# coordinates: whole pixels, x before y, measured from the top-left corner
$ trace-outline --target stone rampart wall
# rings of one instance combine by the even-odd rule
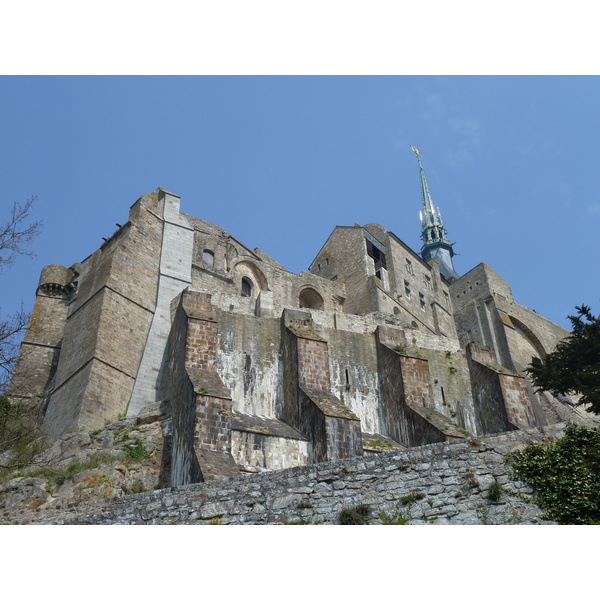
[[[274,524],[291,523],[336,524],[341,509],[363,503],[371,506],[375,523],[380,523],[379,512],[410,518],[412,524],[537,524],[550,523],[541,518],[543,511],[532,502],[532,490],[524,483],[511,480],[506,454],[530,443],[562,435],[563,426],[556,425],[538,430],[519,431],[464,441],[441,443],[377,455],[371,455],[219,481],[213,481],[122,497],[107,504],[95,514],[82,514],[82,506],[59,513],[43,513],[31,523],[80,524]],[[487,490],[495,480],[503,486],[503,492],[498,502],[490,502]]]

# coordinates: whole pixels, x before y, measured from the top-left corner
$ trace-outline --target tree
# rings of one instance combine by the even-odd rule
[[[20,340],[27,327],[29,316],[21,307],[16,313],[0,320],[0,466],[9,469],[19,465],[30,464],[43,446],[37,423],[37,412],[30,406],[10,401],[6,394],[19,351]],[[32,221],[31,215],[37,198],[33,196],[23,204],[17,202],[13,206],[9,220],[0,227],[0,275],[4,268],[12,266],[18,256],[33,256],[28,244],[41,232],[42,225],[41,221]]]
[[[0,226],[0,275],[5,267],[11,267],[19,255],[32,257],[33,253],[29,247],[30,242],[41,232],[42,224],[40,220],[32,221],[31,216],[37,199],[34,195],[23,204],[14,203],[9,220],[4,224]],[[22,308],[5,319],[0,319],[0,394],[5,393],[18,355],[20,338],[28,324],[29,316]]]
[[[548,440],[542,444],[533,444],[512,454],[509,459],[512,465],[516,477],[532,486],[537,494],[535,502],[547,511],[545,517],[561,524],[600,524],[600,430],[570,423],[566,426],[563,438]]]
[[[543,362],[530,364],[526,370],[531,377],[533,383],[539,390],[548,391],[554,394],[580,394],[579,404],[586,405],[588,411],[600,415],[600,318],[593,316],[590,307],[583,305],[576,308],[578,315],[568,317],[572,325],[572,331],[570,335],[559,343],[554,351],[546,356]]]

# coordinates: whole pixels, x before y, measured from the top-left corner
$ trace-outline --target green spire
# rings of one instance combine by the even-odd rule
[[[410,147],[416,155],[418,160],[420,178],[422,194],[423,211],[420,212],[421,228],[421,238],[425,245],[442,241],[449,243],[442,220],[440,211],[433,203],[432,198],[421,162],[421,155],[419,151],[411,145]]]
[[[421,238],[423,242],[421,253],[424,260],[435,259],[440,265],[440,272],[450,281],[459,277],[453,269],[452,258],[455,254],[452,248],[453,244],[448,240],[439,209],[434,205],[422,165],[420,152],[411,145],[410,147],[417,157],[419,168],[422,196],[423,209],[420,213],[421,227]]]

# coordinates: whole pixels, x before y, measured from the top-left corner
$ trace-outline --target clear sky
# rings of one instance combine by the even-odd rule
[[[455,267],[460,275],[484,261],[511,284],[516,301],[563,325],[578,303],[588,303],[597,312],[600,296],[597,273],[600,206],[596,172],[600,163],[600,77],[374,76],[0,77],[0,170],[2,185],[0,214],[5,221],[10,204],[35,195],[40,198],[34,215],[44,221],[44,232],[32,246],[38,257],[33,261],[23,259],[0,276],[2,315],[12,312],[22,299],[28,310],[32,305],[40,269],[51,262],[68,266],[88,256],[127,219],[129,206],[140,196],[161,186],[181,196],[182,211],[219,225],[251,248],[259,247],[292,272],[305,271],[334,226],[380,222],[418,252],[420,195],[417,161],[408,145],[419,148],[431,191],[456,250]]]

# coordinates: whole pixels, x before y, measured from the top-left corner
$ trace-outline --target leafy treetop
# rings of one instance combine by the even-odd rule
[[[586,405],[587,410],[596,414],[600,414],[600,319],[592,314],[588,306],[583,305],[577,308],[578,315],[568,317],[572,324],[572,333],[558,344],[555,350],[546,356],[543,362],[533,363],[527,368],[535,386],[540,390],[549,391],[555,394],[581,394],[579,403]]]

